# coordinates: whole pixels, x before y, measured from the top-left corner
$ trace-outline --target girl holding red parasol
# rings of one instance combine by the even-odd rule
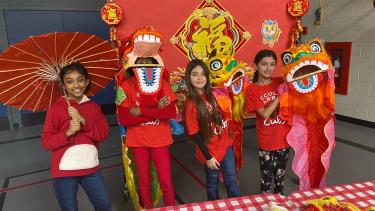
[[[78,185],[81,185],[96,210],[107,211],[111,211],[111,204],[101,175],[99,171],[99,164],[98,153],[99,143],[105,141],[109,133],[109,126],[99,106],[85,95],[90,84],[88,72],[82,64],[78,63],[73,63],[62,68],[59,74],[63,88],[67,94],[67,97],[59,96],[56,101],[48,110],[42,136],[42,144],[45,149],[52,152],[51,163],[51,169],[52,181],[56,197],[62,210],[78,210],[77,197]]]

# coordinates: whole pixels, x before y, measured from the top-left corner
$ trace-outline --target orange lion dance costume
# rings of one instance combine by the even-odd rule
[[[325,186],[325,177],[329,168],[330,156],[335,145],[334,122],[334,90],[335,88],[333,75],[334,71],[331,61],[322,44],[319,39],[315,39],[306,44],[302,44],[296,47],[294,46],[286,50],[282,54],[282,59],[284,66],[283,76],[286,82],[279,87],[280,99],[280,113],[282,118],[287,121],[292,127],[287,137],[287,141],[294,150],[295,154],[292,166],[293,171],[298,175],[300,182],[300,189],[303,190]]]

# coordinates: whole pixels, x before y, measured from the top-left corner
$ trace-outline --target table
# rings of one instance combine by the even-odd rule
[[[268,210],[268,205],[270,201],[272,201],[290,210],[304,210],[302,209],[307,204],[307,200],[313,199],[317,199],[328,196],[335,196],[339,201],[351,203],[363,211],[364,209],[375,205],[375,180],[372,181],[368,181],[350,184],[346,184],[309,190],[310,191],[296,191],[292,193],[287,197],[275,194],[263,194],[255,195],[233,198],[229,198],[213,201],[200,202],[168,207],[156,208],[151,210],[158,211],[201,211],[232,210],[240,211],[243,210],[253,211],[260,210]]]
[[[338,201],[349,202],[356,206],[360,209],[363,210],[368,207],[375,206],[375,180],[371,181],[361,182],[357,183],[340,185],[322,188],[305,191],[297,191],[290,194],[288,198],[295,203],[294,205],[298,207],[303,207],[307,200],[312,199],[318,199],[327,196],[332,196],[336,197]]]
[[[231,210],[238,210],[236,211],[245,210],[251,211],[262,210],[267,210],[269,201],[273,201],[286,208],[290,210],[294,209],[293,203],[288,200],[288,198],[277,194],[258,194],[260,195],[255,195],[239,197],[235,198],[228,198],[214,201],[210,201],[194,203],[186,204],[177,206],[157,208],[151,210],[156,211],[198,211],[202,211]]]

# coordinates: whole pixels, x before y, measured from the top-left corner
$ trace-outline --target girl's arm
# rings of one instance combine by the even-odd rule
[[[177,113],[176,110],[176,101],[173,101],[168,105],[164,107],[160,108],[147,108],[141,107],[140,110],[141,116],[142,116],[155,119],[170,119],[175,118]]]
[[[213,169],[219,169],[220,165],[220,163],[209,153],[208,149],[204,143],[202,137],[199,133],[197,133],[192,136],[191,135],[191,139],[193,139],[193,141],[197,143],[199,149],[200,149],[204,156],[206,160],[206,164],[208,168]]]
[[[212,157],[208,150],[207,146],[204,143],[204,141],[202,135],[198,132],[200,131],[198,119],[198,116],[196,108],[194,104],[190,99],[186,103],[184,113],[185,117],[186,131],[187,135],[198,145],[198,147],[203,154],[206,160],[210,160]]]
[[[82,130],[83,134],[89,138],[94,141],[99,142],[105,141],[109,134],[109,126],[107,121],[99,106],[95,103],[94,110],[94,115],[95,115],[91,121],[91,119],[85,118],[86,119],[85,123],[82,127],[81,132]]]
[[[119,123],[123,126],[127,127],[128,126],[134,126],[139,125],[143,123],[148,122],[155,120],[155,118],[151,118],[142,116],[135,116],[130,114],[130,108],[119,106],[118,109],[118,117]]]
[[[264,119],[266,119],[270,117],[270,116],[278,106],[279,102],[279,97],[276,97],[272,102],[271,104],[266,107],[256,109],[256,112]]]
[[[53,109],[54,108],[50,108],[47,113],[45,122],[42,134],[42,144],[43,148],[49,151],[52,151],[64,146],[70,144],[70,141],[66,134],[68,127],[64,128],[59,128],[60,122],[60,118],[56,117],[55,113]]]
[[[117,95],[116,102],[119,106],[117,106],[117,117],[120,125],[124,126],[125,127],[131,126],[135,126],[139,125],[143,123],[154,121],[155,119],[132,114],[130,112],[131,109],[135,110],[135,108],[139,109],[140,108],[136,107],[135,102],[132,102],[132,98],[134,90],[130,89],[129,87],[133,86],[134,84],[129,81],[134,79],[130,79],[128,80],[124,80],[122,84],[118,87],[117,92],[121,93],[125,96],[128,96],[124,98],[118,97],[122,95]]]
[[[163,78],[162,85],[162,93],[163,97],[159,100],[157,108],[145,108],[141,107],[141,115],[147,117],[158,119],[170,119],[175,118],[177,114],[176,109],[176,105],[177,99],[174,93],[171,88],[170,84],[164,79]]]
[[[206,160],[210,160],[212,157],[208,150],[207,146],[204,143],[202,136],[198,133],[195,134],[190,136],[190,137],[198,146],[198,147],[203,154]]]

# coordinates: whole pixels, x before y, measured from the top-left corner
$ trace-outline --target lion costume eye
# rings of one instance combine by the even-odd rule
[[[215,71],[220,70],[222,67],[222,62],[219,60],[215,60],[210,63],[210,68]]]
[[[292,57],[291,53],[287,52],[286,52],[282,54],[282,60],[284,64],[285,65],[291,62],[293,58]]]
[[[321,50],[321,46],[319,42],[314,41],[314,42],[311,43],[310,48],[311,52],[315,54],[320,53],[322,49]]]

